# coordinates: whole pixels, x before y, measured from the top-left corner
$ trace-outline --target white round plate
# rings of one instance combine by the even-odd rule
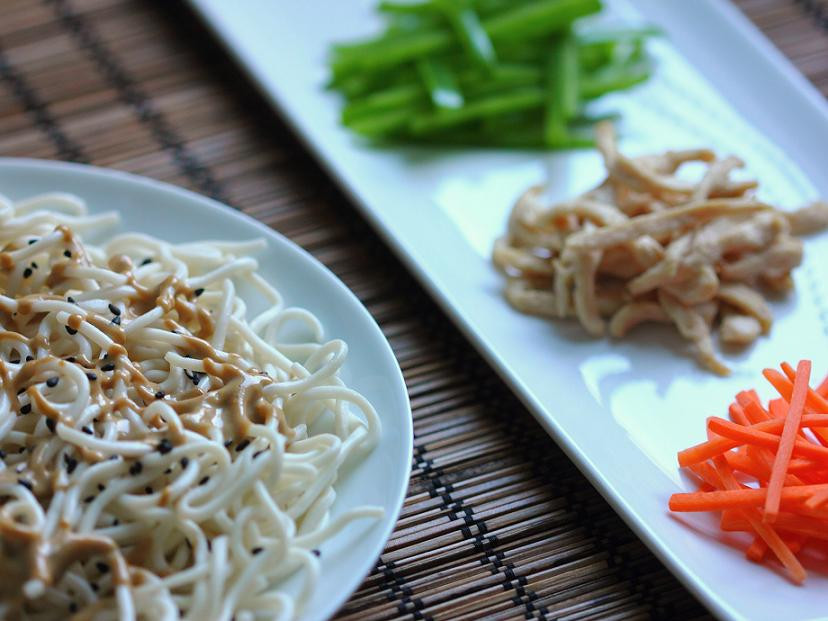
[[[369,456],[341,478],[337,485],[338,497],[332,510],[334,516],[345,509],[364,504],[383,506],[386,515],[378,522],[356,521],[321,546],[321,571],[315,591],[300,617],[304,621],[322,620],[331,617],[347,600],[373,566],[393,528],[404,500],[409,478],[413,435],[410,406],[402,374],[390,347],[373,318],[352,293],[331,272],[302,249],[268,227],[239,212],[210,199],[167,184],[129,174],[82,165],[37,160],[0,158],[0,193],[16,200],[46,192],[68,192],[83,198],[91,212],[118,211],[122,220],[117,230],[147,233],[171,242],[189,242],[204,239],[245,240],[264,237],[268,248],[257,256],[261,275],[282,293],[287,305],[308,308],[322,321],[327,339],[341,338],[349,345],[349,356],[342,375],[347,384],[365,395],[377,410],[383,426],[380,443]]]

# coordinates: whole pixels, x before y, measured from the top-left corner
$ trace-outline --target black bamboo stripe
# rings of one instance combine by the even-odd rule
[[[372,574],[381,576],[381,591],[387,591],[387,595],[390,600],[397,600],[397,612],[402,616],[410,615],[414,619],[420,621],[433,621],[432,617],[423,611],[424,605],[421,599],[414,597],[411,587],[407,585],[405,579],[400,573],[395,571],[395,563],[391,561],[385,561],[380,557],[379,561]]]
[[[828,5],[817,0],[793,0],[795,4],[799,6],[816,24],[828,33]]]
[[[158,111],[147,94],[142,90],[118,61],[87,21],[81,15],[74,11],[67,0],[42,0],[47,4],[53,6],[62,24],[94,62],[106,81],[116,90],[121,101],[132,108],[140,122],[145,125],[162,148],[170,154],[179,170],[202,192],[224,203],[228,203],[226,193],[211,173],[186,146],[180,136],[174,131],[166,118]]]
[[[32,118],[37,128],[45,134],[55,147],[59,158],[65,160],[76,162],[89,162],[88,158],[83,152],[82,148],[68,137],[62,130],[46,104],[19,71],[10,63],[4,50],[0,46],[0,82],[6,82],[14,96]]]
[[[474,548],[481,556],[481,564],[488,566],[493,575],[503,574],[502,586],[505,591],[513,590],[515,594],[511,601],[517,606],[523,606],[525,619],[547,619],[547,611],[534,605],[538,597],[528,586],[528,580],[517,572],[515,566],[510,562],[504,560],[505,556],[496,548],[498,541],[496,535],[490,533],[485,521],[475,515],[472,507],[466,506],[463,501],[452,496],[453,486],[445,481],[442,469],[434,465],[433,461],[425,456],[425,449],[415,444],[414,451],[415,468],[420,469],[427,484],[427,489],[431,498],[440,498],[441,508],[453,522],[460,518],[464,522],[460,529],[465,540],[471,540]]]

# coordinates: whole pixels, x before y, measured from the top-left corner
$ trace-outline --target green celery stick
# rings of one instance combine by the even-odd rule
[[[409,107],[413,105],[420,107],[427,103],[427,97],[421,85],[415,83],[390,88],[385,90],[376,92],[366,97],[349,102],[343,109],[342,116],[343,123],[349,124],[362,117],[373,115]]]
[[[420,135],[430,133],[484,118],[515,111],[523,110],[541,105],[544,98],[544,90],[539,88],[524,88],[474,101],[467,100],[463,107],[455,110],[436,110],[429,114],[417,116],[411,119],[408,128],[413,135]]]
[[[418,61],[417,67],[425,87],[429,94],[432,104],[439,109],[458,109],[464,104],[464,98],[450,69],[446,64],[436,59],[425,58]]]
[[[567,33],[554,40],[550,46],[547,74],[544,129],[544,138],[550,145],[560,141],[567,133],[567,124],[577,111],[579,98],[578,83],[578,61],[577,46],[574,38],[571,33]]]
[[[476,12],[470,7],[468,2],[461,0],[433,0],[440,8],[469,56],[475,64],[484,67],[490,67],[494,65],[497,59],[493,45]]]
[[[610,92],[629,88],[647,80],[652,72],[652,62],[646,57],[631,62],[609,65],[603,67],[593,72],[581,74],[579,91],[581,99],[593,99]]]

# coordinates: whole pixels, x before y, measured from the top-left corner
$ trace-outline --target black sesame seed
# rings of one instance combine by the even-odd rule
[[[166,470],[165,468],[164,474],[168,475],[172,473],[172,469],[171,468],[167,468]]]
[[[205,476],[199,481],[198,485],[201,486],[206,484],[209,480],[209,476]]]
[[[96,562],[96,567],[100,573],[105,574],[109,572],[110,568],[106,563],[102,562]]]
[[[97,378],[96,374],[89,372],[85,374],[90,381],[95,381]]]
[[[26,446],[22,446],[18,449],[18,453],[22,453],[26,451],[27,449],[27,447]]]
[[[121,325],[121,317],[117,315],[111,320],[111,322],[112,324],[117,325]]]
[[[181,458],[180,462],[182,469],[186,468],[187,467],[189,463],[189,459],[186,456]]]
[[[86,426],[85,426],[81,428],[82,432],[88,435],[94,435],[93,432],[93,431],[90,427]]]
[[[117,518],[113,520],[112,526],[118,526],[120,522],[119,523],[119,518],[118,520]]]
[[[163,438],[158,445],[158,449],[161,454],[165,454],[171,451],[173,447],[169,439]]]
[[[0,450],[0,459],[4,459],[6,456],[6,452],[2,450]]]
[[[68,474],[72,474],[78,465],[78,461],[67,454],[64,454],[64,460]]]
[[[316,556],[318,557],[322,555],[321,554],[320,550],[316,549],[314,549],[310,552]]]
[[[17,359],[8,361],[12,364],[18,364],[20,363],[20,359],[19,358]]]
[[[26,359],[27,362],[35,360],[34,359],[34,357],[30,355],[28,355],[27,354]]]
[[[249,446],[250,442],[248,439],[243,439],[236,447],[236,451],[239,452],[243,451],[243,450]]]
[[[38,267],[37,263],[33,262],[31,264],[32,269],[37,269]]]
[[[111,303],[107,306],[112,314],[116,315],[120,315],[121,314],[121,310],[115,305]]]
[[[95,498],[95,496],[93,495],[92,495],[85,497],[83,502],[86,503],[91,503]]]
[[[97,592],[99,589],[99,585],[95,582],[94,581],[89,583],[91,589],[95,592]]]
[[[112,371],[116,368],[114,363],[109,363],[101,367],[101,371],[103,372],[107,372]]]
[[[104,484],[100,483],[97,486],[98,490],[100,491],[104,491],[106,488]]]
[[[96,417],[93,417],[92,420],[93,423],[98,423],[99,421],[100,420]],[[112,457],[118,457],[116,456],[112,455],[114,456]]]
[[[253,459],[255,459],[266,451],[268,449],[261,449],[253,454]]]
[[[204,292],[204,288],[197,288],[194,292],[195,297],[197,297],[201,296]]]
[[[56,431],[56,424],[57,424],[55,420],[51,418],[47,418],[45,423],[49,431],[53,433]]]
[[[65,250],[63,253],[64,256],[68,258],[71,258],[72,254],[70,250]]]
[[[146,494],[152,494],[153,492],[153,491],[152,487],[148,486],[147,485],[144,490]]]
[[[70,296],[67,297],[67,302],[71,303],[72,304],[76,304],[76,302],[74,298]]]
[[[257,555],[264,551],[262,547],[256,547],[251,550],[251,551],[253,555]]]
[[[68,325],[64,327],[69,335],[73,335],[77,334],[77,330],[72,328]]]
[[[152,262],[152,259],[148,257],[142,261],[140,265],[143,266],[148,264]]]
[[[31,239],[28,241],[28,245],[32,245],[33,244],[38,240],[36,239]]]
[[[78,608],[77,604],[73,602],[69,604],[69,611],[70,613],[74,613],[77,612]]]
[[[136,463],[133,463],[129,470],[129,472],[132,476],[137,475],[141,473],[143,468],[142,462],[138,461],[134,462]]]
[[[76,358],[72,356],[68,357],[66,359],[67,362],[74,363],[76,362]]]
[[[156,399],[162,399],[165,397],[165,393],[164,392],[159,390],[154,395]]]
[[[229,448],[232,443],[232,440],[228,440],[224,442],[224,446],[225,448]]]
[[[28,278],[31,276],[33,272],[31,268],[28,267],[24,269],[23,276],[24,278]]]
[[[116,455],[111,455],[108,459],[111,461],[116,461],[120,459],[120,456]],[[97,422],[97,419],[92,419],[96,422]]]
[[[20,412],[21,414],[25,415],[30,413],[32,408],[31,404],[26,404],[22,406],[21,405]]]
[[[49,387],[54,387],[57,385],[59,381],[59,377],[55,376],[48,379],[47,378],[46,385]]]
[[[33,488],[32,483],[24,479],[18,479],[17,482],[22,486],[26,488],[31,492]]]

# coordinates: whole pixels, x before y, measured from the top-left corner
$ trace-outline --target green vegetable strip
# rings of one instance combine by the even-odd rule
[[[652,66],[648,59],[644,58],[633,62],[607,66],[589,74],[581,75],[580,94],[583,99],[592,99],[613,91],[622,90],[629,88],[645,81],[649,78],[652,72]]]
[[[455,32],[467,53],[474,63],[483,67],[492,67],[497,60],[492,42],[474,10],[461,4],[462,0],[434,0],[442,9],[444,14]]]
[[[437,110],[430,114],[423,115],[412,118],[408,127],[412,134],[419,135],[464,124],[472,121],[539,106],[543,102],[544,94],[543,89],[517,89],[510,92],[485,98],[477,101],[468,101],[462,108],[455,110]]]
[[[427,104],[427,98],[420,84],[408,84],[387,89],[347,104],[344,108],[342,114],[343,123],[347,124],[361,117],[386,112],[390,110],[407,108],[413,105],[418,107]]]
[[[523,39],[536,35],[541,35],[551,31],[564,29],[577,18],[599,11],[601,7],[600,0],[538,0],[540,1],[524,5],[484,21],[484,27],[491,38],[496,41],[516,38]]]
[[[334,53],[332,68],[335,77],[342,76],[350,72],[371,70],[408,61],[427,55],[445,51],[451,48],[454,41],[451,32],[440,30],[424,30],[391,37],[382,37],[372,42],[359,43],[357,48],[338,47]],[[512,39],[524,39],[567,27],[573,21],[579,17],[598,11],[600,7],[600,0],[539,0],[512,9],[486,19],[483,23],[483,28],[493,42]]]
[[[458,87],[455,79],[447,65],[440,61],[426,58],[418,61],[417,66],[424,85],[434,106],[439,109],[458,109],[464,104],[463,96]]]
[[[547,73],[544,130],[544,140],[551,145],[561,141],[567,135],[567,124],[577,111],[579,94],[578,87],[578,61],[577,46],[570,32],[553,41],[550,49]]]

